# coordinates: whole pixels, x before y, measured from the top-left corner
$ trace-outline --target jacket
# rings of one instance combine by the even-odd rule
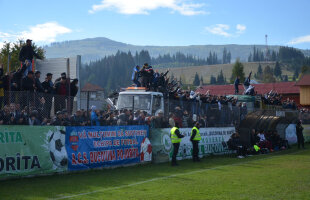
[[[41,59],[41,57],[36,53],[34,51],[32,46],[24,45],[26,46],[23,46],[19,54],[19,61],[24,62],[26,61],[24,60],[31,60],[33,59],[33,55],[34,56],[39,59]]]

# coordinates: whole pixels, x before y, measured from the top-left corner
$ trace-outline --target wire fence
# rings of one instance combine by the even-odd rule
[[[71,96],[42,93],[26,91],[9,91],[4,93],[2,97],[0,95],[0,106],[4,111],[9,108],[11,112],[12,109],[25,112],[29,115],[33,112],[35,112],[39,118],[47,118],[49,119],[55,115],[59,111],[66,110],[70,115],[76,111],[76,104],[73,97]]]

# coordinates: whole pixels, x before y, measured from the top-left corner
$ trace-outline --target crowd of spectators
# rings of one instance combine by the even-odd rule
[[[269,105],[277,106],[281,107],[285,109],[289,109],[296,110],[297,108],[297,106],[294,100],[288,98],[285,100],[283,100],[283,96],[272,90],[270,92],[265,94],[262,96],[262,100],[264,104]]]
[[[0,124],[26,124],[35,125],[46,124],[51,118],[51,114],[53,115],[66,109],[68,109],[68,113],[71,114],[73,109],[73,100],[78,91],[78,79],[74,79],[70,81],[65,72],[53,82],[52,79],[54,74],[47,73],[44,81],[40,82],[41,74],[40,70],[33,72],[32,65],[32,61],[33,57],[41,58],[38,54],[34,52],[31,41],[28,39],[25,46],[22,47],[19,55],[19,59],[21,63],[21,67],[17,67],[16,71],[8,72],[4,75],[3,64],[0,63],[0,108],[4,108],[0,112]],[[54,113],[51,113],[52,109],[53,101],[54,99]]]
[[[286,149],[290,148],[290,147],[287,140],[281,138],[279,134],[278,134],[276,130],[270,131],[265,131],[263,130],[257,131],[253,128],[251,135],[251,146],[248,146],[242,143],[239,133],[233,133],[227,143],[228,148],[232,150],[236,150],[238,158],[243,158],[248,155],[263,153],[263,154],[267,153]]]

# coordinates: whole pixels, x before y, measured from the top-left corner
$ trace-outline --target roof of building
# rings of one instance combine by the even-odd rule
[[[86,83],[82,89],[81,91],[84,92],[90,91],[91,92],[99,91],[103,91],[105,90],[101,87],[100,86],[89,83]]]
[[[296,84],[298,86],[310,86],[310,74],[305,74],[305,76],[304,74]]]
[[[258,94],[264,94],[270,92],[271,90],[275,91],[280,94],[299,94],[299,87],[295,86],[295,82],[280,82],[278,83],[273,83],[257,84],[253,84],[251,85],[255,87],[255,92],[256,90]],[[209,94],[212,95],[231,95],[235,92],[233,83],[229,85],[209,85],[198,87],[196,91],[197,92],[204,94],[209,90]],[[239,94],[243,94],[244,90],[243,85],[239,85]]]

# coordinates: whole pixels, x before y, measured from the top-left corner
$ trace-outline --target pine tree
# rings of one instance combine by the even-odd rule
[[[200,84],[200,82],[199,77],[197,72],[196,72],[193,83],[194,86],[199,86]]]
[[[203,85],[204,84],[203,77],[201,75],[200,81],[200,85]]]
[[[234,65],[232,71],[232,75],[230,81],[232,84],[236,78],[237,77],[241,78],[240,79],[240,82],[243,83],[245,79],[244,68],[243,64],[239,61],[239,60],[238,58]]]
[[[263,78],[264,82],[269,83],[276,82],[276,80],[273,75],[273,71],[271,67],[269,65],[265,67],[263,73]]]
[[[210,78],[210,83],[211,85],[216,84],[216,79],[212,74]]]
[[[217,84],[225,84],[225,81],[224,76],[222,70],[221,70],[219,75],[218,75],[217,79],[216,83],[217,81]]]
[[[274,75],[277,77],[281,77],[282,73],[281,67],[278,61],[277,61],[275,65],[274,71]]]
[[[262,80],[263,78],[263,72],[261,64],[259,63],[257,71],[256,76],[257,79]]]

